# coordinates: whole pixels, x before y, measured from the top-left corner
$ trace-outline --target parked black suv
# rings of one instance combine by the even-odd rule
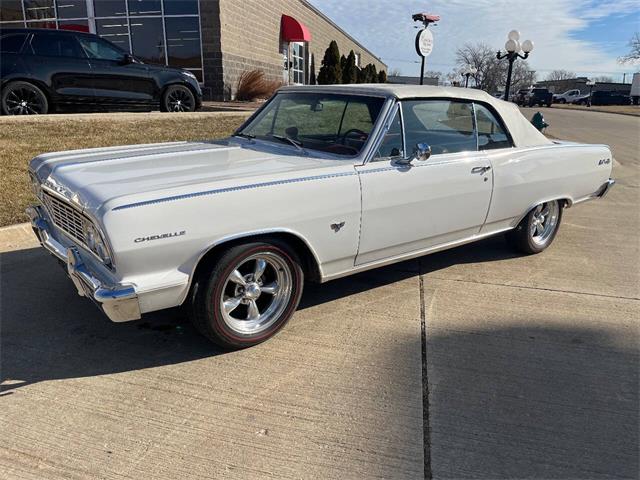
[[[522,106],[534,107],[534,105],[551,107],[553,95],[547,88],[542,88],[536,87],[529,89],[523,89],[518,92],[517,103]]]
[[[59,30],[35,29],[2,29],[0,33],[0,105],[3,114],[13,115],[26,114],[43,114],[56,110],[147,110],[158,109],[170,112],[193,111],[201,107],[202,92],[194,75],[185,70],[165,66],[145,64],[106,40],[92,34]]]

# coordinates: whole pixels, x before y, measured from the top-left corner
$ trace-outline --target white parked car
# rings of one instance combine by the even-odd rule
[[[223,347],[236,348],[256,344],[274,335],[291,318],[301,297],[304,280],[323,282],[503,233],[514,247],[528,254],[541,252],[551,244],[558,230],[564,208],[605,195],[614,182],[610,178],[613,157],[608,146],[557,142],[547,139],[524,118],[516,106],[473,89],[380,85],[284,87],[228,139],[91,149],[41,155],[29,164],[33,185],[42,204],[29,209],[35,231],[44,247],[64,263],[79,293],[90,298],[115,322],[135,320],[145,313],[185,304],[198,330]]]
[[[580,89],[573,89],[565,92],[561,94],[553,94],[553,102],[556,103],[566,104],[567,103],[573,103],[577,98],[582,96]]]

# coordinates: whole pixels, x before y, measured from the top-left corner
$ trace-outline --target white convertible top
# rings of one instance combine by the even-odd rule
[[[449,98],[476,101],[488,104],[501,116],[511,136],[516,147],[529,147],[553,144],[532,125],[522,114],[515,104],[498,99],[481,90],[458,87],[444,87],[409,85],[381,84],[353,84],[349,85],[288,86],[284,87],[280,91],[322,92],[392,97],[399,99],[432,98]]]

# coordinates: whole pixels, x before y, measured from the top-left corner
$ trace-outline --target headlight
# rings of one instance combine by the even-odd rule
[[[111,258],[106,244],[101,234],[94,226],[94,225],[87,221],[84,226],[85,242],[87,247],[94,253],[107,265],[111,265]]]
[[[30,172],[29,174],[31,186],[31,188],[33,192],[37,198],[40,198],[41,186],[39,181],[34,174]]]

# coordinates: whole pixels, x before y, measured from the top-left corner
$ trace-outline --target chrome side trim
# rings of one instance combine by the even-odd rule
[[[403,261],[434,253],[477,241],[498,234],[514,229],[509,227],[482,234],[475,235],[462,239],[434,246],[428,248],[391,257],[385,259],[356,266],[352,269],[321,277],[322,283],[344,277],[361,272]]]
[[[351,176],[358,175],[355,171],[347,172],[312,176],[258,183],[209,190],[160,198],[127,204],[114,207],[113,211],[121,210],[149,205],[174,201],[218,194],[258,188],[310,181],[322,180],[332,178]]]

